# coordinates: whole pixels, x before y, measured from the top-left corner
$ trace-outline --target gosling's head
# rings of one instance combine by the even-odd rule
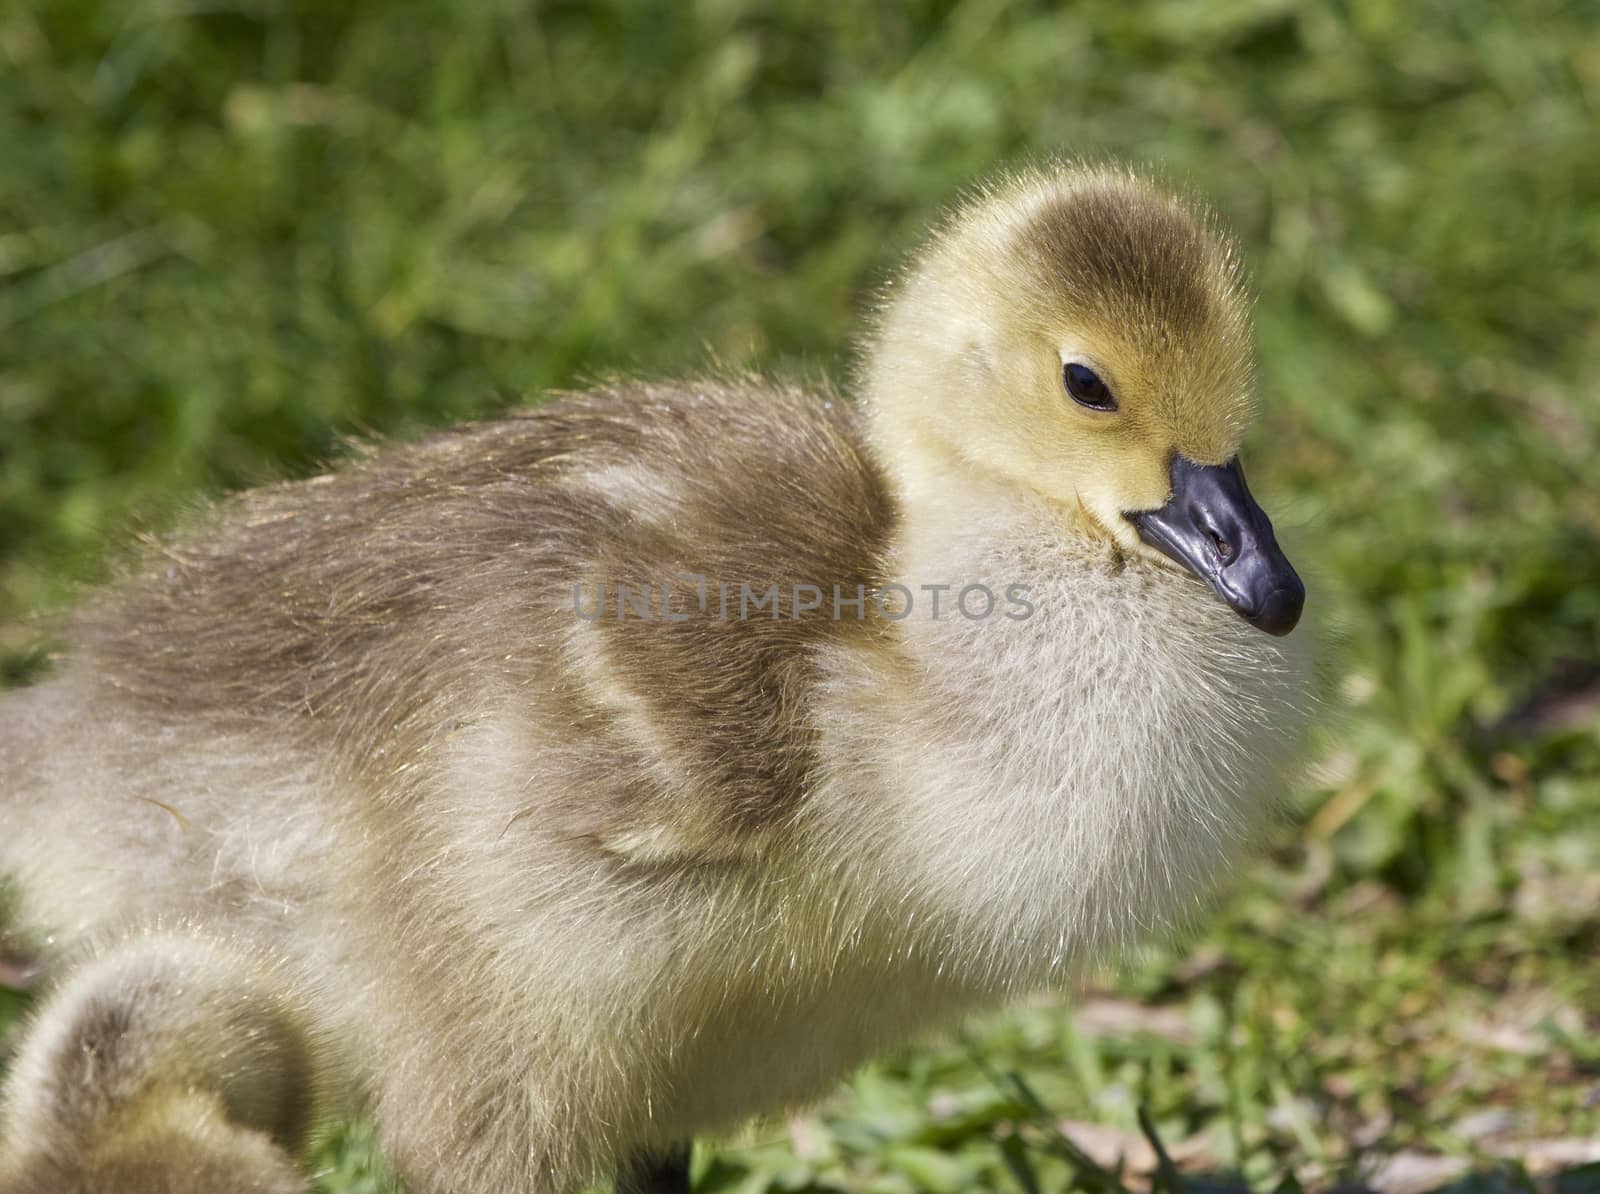
[[[1287,634],[1297,623],[1305,595],[1301,582],[1276,544],[1270,523],[1247,489],[1236,455],[1253,410],[1251,328],[1237,250],[1206,215],[1125,170],[1057,165],[1028,171],[982,191],[952,217],[915,261],[886,308],[865,376],[881,446],[909,499],[974,474],[988,484],[1023,487],[1059,506],[1066,521],[1129,552],[1177,562],[1203,579],[1241,615],[1268,633]]]

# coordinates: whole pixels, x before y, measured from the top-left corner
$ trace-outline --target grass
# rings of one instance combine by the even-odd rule
[[[313,467],[350,431],[410,432],[612,371],[681,375],[713,361],[805,377],[841,372],[870,289],[944,202],[999,163],[1056,151],[1145,161],[1209,197],[1242,236],[1257,277],[1264,422],[1247,451],[1252,477],[1308,577],[1325,647],[1327,724],[1293,800],[1297,818],[1199,941],[1158,946],[1087,993],[1084,1014],[1028,1006],[864,1072],[813,1114],[701,1151],[702,1189],[1094,1190],[1165,1181],[1138,1114],[1183,1170],[1234,1174],[1259,1190],[1373,1179],[1391,1188],[1440,1186],[1466,1164],[1471,1188],[1523,1189],[1529,1172],[1570,1171],[1600,1114],[1600,731],[1551,681],[1600,658],[1600,152],[1600,7],[1542,0],[1153,3],[824,5],[705,0],[690,5],[314,0],[21,0],[0,17],[0,658],[13,681],[39,670],[51,639],[34,619],[103,573],[130,526],[159,526],[203,494]],[[359,1124],[328,1148],[323,1194],[375,1189]],[[1600,1187],[1585,1170],[1560,1179],[1559,1194]]]

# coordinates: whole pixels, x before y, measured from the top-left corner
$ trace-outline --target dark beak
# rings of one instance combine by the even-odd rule
[[[1299,621],[1306,595],[1303,584],[1277,544],[1270,521],[1249,492],[1237,457],[1220,466],[1204,466],[1175,454],[1171,468],[1172,497],[1161,509],[1126,514],[1144,541],[1180,563],[1209,584],[1224,601],[1254,626],[1277,637],[1288,634]]]

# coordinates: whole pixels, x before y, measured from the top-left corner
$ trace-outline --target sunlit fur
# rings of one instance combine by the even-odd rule
[[[5,1108],[7,1192],[200,1189],[123,1162],[239,1154],[220,1190],[279,1191],[311,1110],[366,1105],[414,1194],[562,1191],[635,1155],[812,1099],[867,1057],[1014,995],[1054,988],[1141,936],[1189,921],[1266,818],[1295,734],[1303,684],[1297,643],[1256,633],[1189,575],[1138,545],[1120,513],[1162,504],[1171,452],[1215,463],[1236,451],[1249,413],[1248,333],[1233,251],[1190,209],[1126,173],[1051,165],[993,185],[952,216],[891,291],[861,368],[864,405],[753,380],[610,387],[365,455],[326,477],[247,493],[151,553],[146,570],[86,605],[54,677],[0,700],[0,868],[64,977],[25,1040]],[[683,573],[739,584],[906,585],[919,602],[909,618],[798,611],[719,622]],[[671,622],[577,617],[572,587],[672,582]],[[953,611],[960,586],[1025,586],[1033,617],[970,620]],[[1117,394],[1117,413],[1081,410],[1061,389],[1062,354],[1094,362]],[[64,1044],[88,1034],[119,1058],[115,1082]],[[951,585],[936,621],[921,585]]]

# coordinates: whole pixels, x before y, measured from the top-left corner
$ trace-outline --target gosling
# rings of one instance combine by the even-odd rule
[[[234,496],[73,617],[68,652],[50,679],[0,698],[0,871],[59,978],[20,1046],[0,1116],[0,1189],[12,1194],[301,1191],[297,1157],[324,1116],[365,1109],[412,1194],[560,1193],[607,1173],[626,1191],[686,1191],[689,1140],[812,1100],[863,1060],[973,1012],[1068,980],[1141,937],[1184,925],[1259,831],[1290,763],[1307,679],[1296,626],[1305,592],[1246,485],[1237,455],[1252,412],[1252,337],[1237,251],[1204,213],[1123,170],[1056,163],[993,182],[953,213],[894,283],[868,340],[854,402],[756,379],[613,385],[362,455],[331,474]]]

